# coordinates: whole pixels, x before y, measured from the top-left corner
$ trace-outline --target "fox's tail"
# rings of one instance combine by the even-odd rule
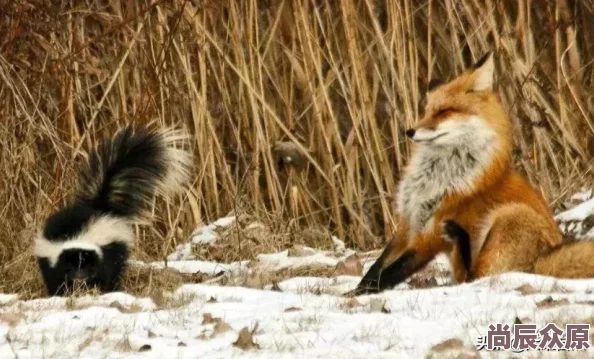
[[[535,264],[535,273],[543,275],[552,276],[560,278],[594,278],[594,241],[586,240],[568,241],[556,248],[550,253],[538,259]]]
[[[190,153],[187,149],[188,136],[179,130],[137,128],[128,126],[124,128],[111,138],[104,141],[88,155],[88,159],[82,170],[77,196],[78,200],[101,212],[115,216],[131,219],[140,219],[145,215],[156,195],[169,195],[180,191],[188,180],[192,161]]]

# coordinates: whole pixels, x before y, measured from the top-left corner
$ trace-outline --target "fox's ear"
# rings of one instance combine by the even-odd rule
[[[445,84],[444,83],[442,80],[434,78],[432,78],[427,85],[425,96],[424,100],[425,104],[423,104],[423,108],[426,104],[426,101],[428,97],[429,97],[431,92],[441,85]]]
[[[444,83],[442,80],[434,78],[432,78],[428,84],[427,87],[427,92],[431,92],[432,91],[437,87],[443,84]]]
[[[471,91],[475,91],[492,90],[493,86],[494,78],[494,66],[493,53],[489,52],[482,57],[473,65],[474,81],[471,87]]]

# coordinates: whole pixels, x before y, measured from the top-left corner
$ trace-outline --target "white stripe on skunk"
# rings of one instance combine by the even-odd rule
[[[135,236],[130,224],[126,220],[105,215],[97,218],[91,222],[84,228],[82,232],[74,237],[62,242],[58,241],[51,241],[45,238],[40,230],[35,241],[35,255],[38,257],[48,258],[51,268],[55,266],[62,251],[68,249],[78,249],[91,250],[97,253],[97,255],[102,259],[102,252],[101,247],[112,243],[115,239],[130,248],[133,247]]]

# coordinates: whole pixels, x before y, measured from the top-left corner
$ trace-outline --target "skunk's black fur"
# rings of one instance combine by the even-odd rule
[[[57,211],[48,218],[36,240],[36,255],[49,295],[63,295],[70,291],[75,280],[81,281],[88,287],[97,287],[103,292],[117,291],[134,239],[132,225],[134,221],[146,218],[156,194],[166,195],[181,190],[188,177],[191,159],[188,151],[175,147],[175,143],[183,143],[187,137],[177,131],[127,127],[111,138],[106,140],[90,153],[81,173],[79,187],[73,203]]]

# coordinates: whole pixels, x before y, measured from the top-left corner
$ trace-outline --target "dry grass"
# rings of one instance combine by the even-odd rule
[[[279,252],[289,249],[296,245],[303,245],[314,248],[328,250],[333,248],[330,230],[319,226],[302,227],[283,221],[282,217],[275,220],[269,218],[264,224],[257,216],[246,214],[241,214],[236,217],[236,221],[229,226],[216,231],[219,239],[215,242],[208,245],[198,246],[193,246],[193,254],[198,258],[226,263],[244,260],[256,259],[257,254]]]
[[[45,216],[70,198],[80,152],[127,123],[143,124],[155,119],[164,125],[184,124],[194,136],[196,170],[190,192],[170,203],[157,202],[154,226],[139,228],[137,257],[159,259],[185,239],[198,222],[209,222],[239,208],[280,231],[285,227],[296,233],[305,228],[322,228],[346,240],[347,245],[365,249],[378,247],[394,231],[392,195],[409,150],[402,131],[419,119],[425,85],[430,77],[450,78],[488,49],[497,50],[498,88],[516,127],[516,163],[556,208],[575,187],[592,181],[591,160],[594,150],[594,27],[591,1],[481,1],[427,0],[299,1],[275,0],[220,1],[160,0],[152,1],[18,0],[0,3],[0,220],[0,292],[38,293],[41,285],[31,253],[32,235]],[[267,242],[281,249],[290,236]],[[236,243],[250,240],[239,236]]]

